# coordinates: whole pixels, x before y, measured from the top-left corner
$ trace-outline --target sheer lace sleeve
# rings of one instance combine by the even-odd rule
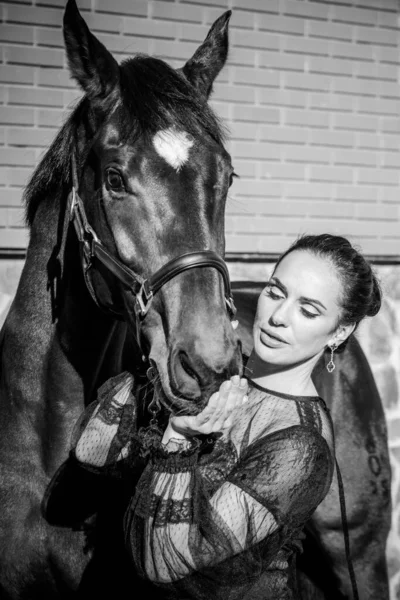
[[[329,487],[332,471],[332,459],[326,442],[317,432],[294,426],[261,438],[244,450],[235,465],[214,490],[208,484],[199,465],[199,448],[195,446],[184,451],[170,454],[161,451],[147,464],[126,517],[126,535],[136,566],[144,577],[161,584],[173,583],[187,590],[193,585],[198,586],[228,578],[230,582],[251,580],[276,557],[283,545],[290,542],[294,534],[304,523],[322,500]],[[209,587],[210,596],[193,594],[194,598],[215,597]]]

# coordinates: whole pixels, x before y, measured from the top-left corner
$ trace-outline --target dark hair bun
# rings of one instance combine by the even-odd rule
[[[375,316],[379,311],[381,307],[382,301],[382,294],[380,285],[378,280],[372,271],[372,288],[371,292],[370,303],[366,315],[370,317]]]

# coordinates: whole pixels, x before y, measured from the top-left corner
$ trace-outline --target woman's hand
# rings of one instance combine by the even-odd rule
[[[232,416],[235,409],[246,401],[247,397],[248,385],[247,380],[236,375],[229,380],[222,383],[219,390],[211,396],[207,405],[202,412],[195,416],[175,416],[171,417],[163,438],[162,443],[166,445],[171,438],[178,439],[186,439],[198,435],[207,435],[211,433],[220,432],[229,429],[232,425]]]

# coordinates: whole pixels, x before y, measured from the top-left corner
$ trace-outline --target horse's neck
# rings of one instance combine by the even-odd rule
[[[23,420],[31,424],[42,444],[41,450],[47,468],[51,471],[66,454],[73,425],[87,402],[92,399],[97,383],[118,372],[118,357],[116,353],[114,364],[108,364],[108,370],[101,372],[101,366],[107,346],[115,336],[115,322],[102,315],[85,289],[76,250],[76,242],[73,238],[75,260],[68,260],[67,284],[63,291],[64,299],[58,322],[53,322],[54,306],[52,302],[48,273],[49,260],[57,244],[57,215],[42,221],[40,213],[35,218],[38,224],[33,226],[26,260],[17,292],[2,332],[1,399],[0,410],[8,421],[18,423]]]

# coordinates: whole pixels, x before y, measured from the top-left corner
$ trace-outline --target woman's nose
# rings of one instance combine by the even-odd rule
[[[271,316],[271,320],[273,325],[278,326],[288,326],[289,314],[289,308],[286,302],[281,302],[275,309]]]

